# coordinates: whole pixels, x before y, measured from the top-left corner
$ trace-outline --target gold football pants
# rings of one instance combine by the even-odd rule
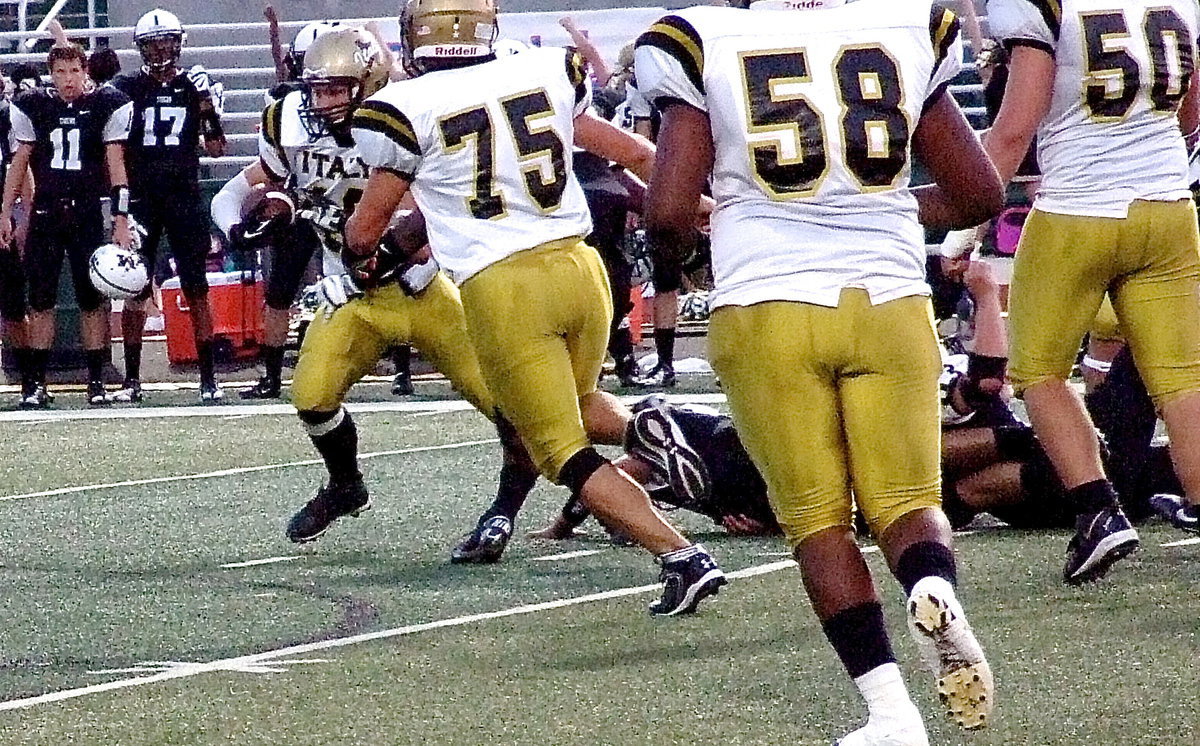
[[[1009,311],[1012,346],[1009,375],[1018,393],[1043,381],[1068,379],[1083,336],[1096,319],[1106,291],[1149,392],[1158,407],[1180,395],[1200,391],[1200,245],[1195,208],[1190,199],[1173,202],[1134,201],[1125,219],[1074,216],[1032,211],[1025,226],[1015,260]]]
[[[334,412],[339,408],[351,386],[371,371],[388,348],[402,344],[411,344],[445,376],[462,396],[489,418],[494,417],[494,402],[483,381],[478,362],[468,335],[458,290],[444,274],[439,274],[429,286],[414,297],[407,295],[396,283],[375,289],[339,308],[328,318],[320,311],[306,333],[291,389],[293,405],[300,411]]]
[[[846,289],[837,308],[794,302],[772,302],[743,307],[725,306],[712,313],[709,333],[711,361],[723,384],[739,434],[766,481],[773,510],[793,547],[826,528],[850,527],[855,504],[877,537],[908,512],[940,505],[940,429],[938,381],[941,363],[928,297],[912,296],[872,306],[865,290]]]
[[[499,409],[520,434],[540,472],[555,483],[563,466],[574,454],[591,445],[584,428],[579,399],[595,391],[606,351],[612,307],[607,275],[597,251],[576,238],[548,243],[507,257],[466,280],[461,289],[467,324],[488,389],[493,393]]]

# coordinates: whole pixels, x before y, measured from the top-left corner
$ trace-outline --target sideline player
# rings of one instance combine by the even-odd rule
[[[200,401],[213,403],[224,396],[215,379],[212,338],[212,322],[205,265],[211,244],[208,218],[199,186],[199,147],[202,140],[208,156],[217,157],[224,153],[225,139],[210,89],[208,74],[189,74],[178,67],[186,34],[177,16],[158,8],[145,14],[136,24],[134,38],[143,62],[141,70],[116,76],[110,84],[133,100],[134,113],[127,151],[134,202],[131,211],[147,234],[140,248],[152,270],[161,239],[167,237],[190,312],[200,366]],[[125,366],[125,386],[112,397],[121,403],[142,401],[140,374],[143,331],[151,287],[140,297],[126,302],[122,314]]]
[[[52,401],[44,383],[49,353],[55,334],[55,309],[63,256],[67,257],[82,318],[82,335],[88,370],[87,398],[92,406],[108,403],[102,375],[107,356],[107,306],[89,278],[88,262],[93,251],[105,241],[102,197],[111,194],[113,216],[112,241],[128,249],[131,243],[128,219],[130,196],[124,158],[124,143],[129,136],[132,107],[124,94],[106,87],[95,89],[87,74],[87,56],[79,46],[54,46],[47,57],[55,90],[35,89],[17,97],[10,109],[13,136],[19,144],[7,174],[0,217],[0,244],[7,245],[13,240],[13,205],[31,172],[36,186],[24,258],[29,297],[26,364],[21,405],[41,409]]]
[[[391,85],[355,112],[355,137],[373,170],[368,188],[346,228],[353,264],[369,263],[394,211],[410,188],[425,219],[433,255],[460,287],[467,324],[487,384],[505,417],[512,422],[543,474],[580,495],[585,504],[660,558],[665,590],[650,612],[665,615],[693,612],[702,599],[727,581],[708,552],[679,535],[652,507],[644,491],[595,451],[585,429],[605,353],[612,311],[605,269],[596,251],[581,241],[592,230],[583,192],[572,172],[571,142],[604,155],[576,137],[576,120],[586,122],[591,90],[580,54],[547,47],[497,59],[491,48],[497,36],[495,3],[491,0],[411,0],[404,5],[401,22],[406,68],[417,77]]]
[[[1108,294],[1148,391],[1167,426],[1173,459],[1189,505],[1182,518],[1196,526],[1200,486],[1200,240],[1189,184],[1187,135],[1194,140],[1200,120],[1200,101],[1195,74],[1200,8],[1193,2],[1181,0],[992,0],[988,5],[991,30],[1011,51],[1009,79],[1001,109],[985,143],[1004,181],[1012,177],[1036,131],[1043,178],[1017,252],[1010,301],[1010,321],[1013,344],[1010,377],[1077,510],[1076,534],[1068,549],[1063,580],[1074,584],[1103,576],[1112,564],[1136,549],[1139,541],[1102,466],[1097,434],[1082,400],[1067,383],[1081,340]]]
[[[962,228],[999,211],[1003,197],[995,171],[946,87],[962,65],[958,21],[952,12],[927,2],[827,0],[814,9],[792,2],[758,1],[746,9],[696,7],[665,17],[639,39],[635,54],[637,82],[663,114],[655,176],[647,197],[646,222],[656,261],[677,261],[689,245],[687,209],[713,173],[712,250],[715,282],[710,330],[710,356],[725,389],[738,431],[768,485],[772,505],[800,566],[806,590],[823,629],[869,707],[867,724],[840,740],[839,744],[927,745],[926,729],[896,664],[873,580],[854,538],[852,512],[857,505],[906,593],[909,627],[951,716],[966,728],[983,727],[993,707],[992,674],[955,595],[957,572],[949,524],[939,508],[939,354],[924,274],[925,254],[922,223]],[[936,179],[932,187],[909,190],[912,158],[920,157]]]

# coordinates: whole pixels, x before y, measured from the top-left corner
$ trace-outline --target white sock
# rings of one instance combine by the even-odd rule
[[[668,552],[658,556],[663,564],[687,559],[706,551],[701,544],[694,544],[682,549]]]
[[[876,720],[881,718],[890,719],[899,716],[910,716],[916,709],[910,698],[898,665],[892,662],[877,667],[853,680],[867,704],[870,718]]]

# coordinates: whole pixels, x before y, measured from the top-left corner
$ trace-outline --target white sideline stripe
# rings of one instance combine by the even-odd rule
[[[545,562],[571,559],[598,554],[605,550],[581,550],[562,553],[531,558],[531,561]]]
[[[0,702],[0,711],[18,710],[106,692],[164,682],[216,671],[231,671],[263,662],[295,655],[350,646],[362,643],[411,635],[423,632],[461,626],[489,620],[553,610],[660,590],[660,584],[622,588],[578,597],[515,607],[503,610],[454,618],[276,649],[272,651],[181,667],[153,675],[123,679],[105,683],[48,693],[43,695]],[[729,573],[728,578],[745,578],[767,574],[796,566],[793,560],[786,560],[752,567]]]
[[[13,501],[117,488],[209,479],[290,468],[322,464],[324,460],[318,459],[227,469],[212,472],[87,485],[0,497],[0,502]],[[409,448],[361,454],[358,459],[363,460],[397,455],[463,448],[494,443],[499,443],[498,439],[487,439],[439,445]]]
[[[1163,544],[1161,546],[1165,548],[1188,546],[1200,544],[1200,537],[1191,538]]]
[[[139,407],[103,409],[14,411],[0,412],[0,423],[38,423],[83,420],[132,420],[218,417],[223,418],[295,414],[295,409],[288,403],[262,405],[244,404],[216,405],[196,405],[161,407]],[[431,401],[400,401],[347,403],[345,408],[353,413],[382,413],[393,412],[432,415],[473,410],[473,406],[462,399]],[[671,403],[716,405],[726,402],[725,394],[671,394],[666,397]],[[637,402],[645,396],[627,396],[620,399],[627,404]]]
[[[302,558],[298,556],[280,556],[270,558],[241,562],[230,563],[219,566],[223,569],[234,569],[285,562],[294,561]]]
[[[280,403],[264,405],[195,405],[185,406],[74,410],[9,411],[0,413],[0,423],[17,423],[86,420],[130,420],[219,417],[224,418],[240,416],[295,415],[295,408],[289,404]],[[472,410],[472,406],[463,400],[445,400],[443,401],[409,402],[403,401],[368,403],[350,403],[345,405],[348,410],[355,413],[413,412],[445,413]]]

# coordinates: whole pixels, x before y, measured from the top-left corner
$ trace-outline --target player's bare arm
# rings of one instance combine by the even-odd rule
[[[409,182],[394,172],[383,169],[373,169],[365,192],[346,225],[346,244],[351,256],[366,257],[373,253],[409,189]]]
[[[985,147],[1004,183],[1012,179],[1028,151],[1035,133],[1051,107],[1056,69],[1054,59],[1048,52],[1031,46],[1019,45],[1012,49],[1009,77],[1002,104],[993,127],[983,136]]]
[[[645,137],[625,131],[608,122],[597,117],[588,110],[575,118],[574,123],[575,134],[574,141],[577,146],[603,158],[620,164],[645,182],[649,182],[653,173],[655,161],[655,146]]]
[[[934,184],[912,190],[919,204],[919,220],[928,226],[956,229],[968,228],[980,224],[1000,212],[1004,201],[1003,182],[950,92],[944,91],[922,116],[913,135],[913,144],[916,155],[930,170]]]
[[[1181,131],[1184,135],[1189,152],[1200,142],[1200,76],[1193,74],[1190,80],[1188,90],[1181,103],[1178,115]]]
[[[33,150],[33,144],[22,142],[18,147],[14,154],[5,179],[2,208],[0,208],[0,249],[7,249],[12,242],[14,236],[13,207],[17,198],[22,194],[29,172],[29,165]]]
[[[129,190],[125,162],[125,145],[121,141],[106,144],[105,155],[109,178],[109,182],[112,186],[113,198],[112,210],[113,218],[112,241],[126,250],[130,247],[132,238],[130,230],[128,215]]]
[[[657,155],[653,181],[645,196],[644,213],[648,240],[657,258],[680,261],[689,254],[695,233],[696,207],[713,166],[714,148],[710,120],[706,113],[685,104],[676,104],[665,109],[657,147]]]

